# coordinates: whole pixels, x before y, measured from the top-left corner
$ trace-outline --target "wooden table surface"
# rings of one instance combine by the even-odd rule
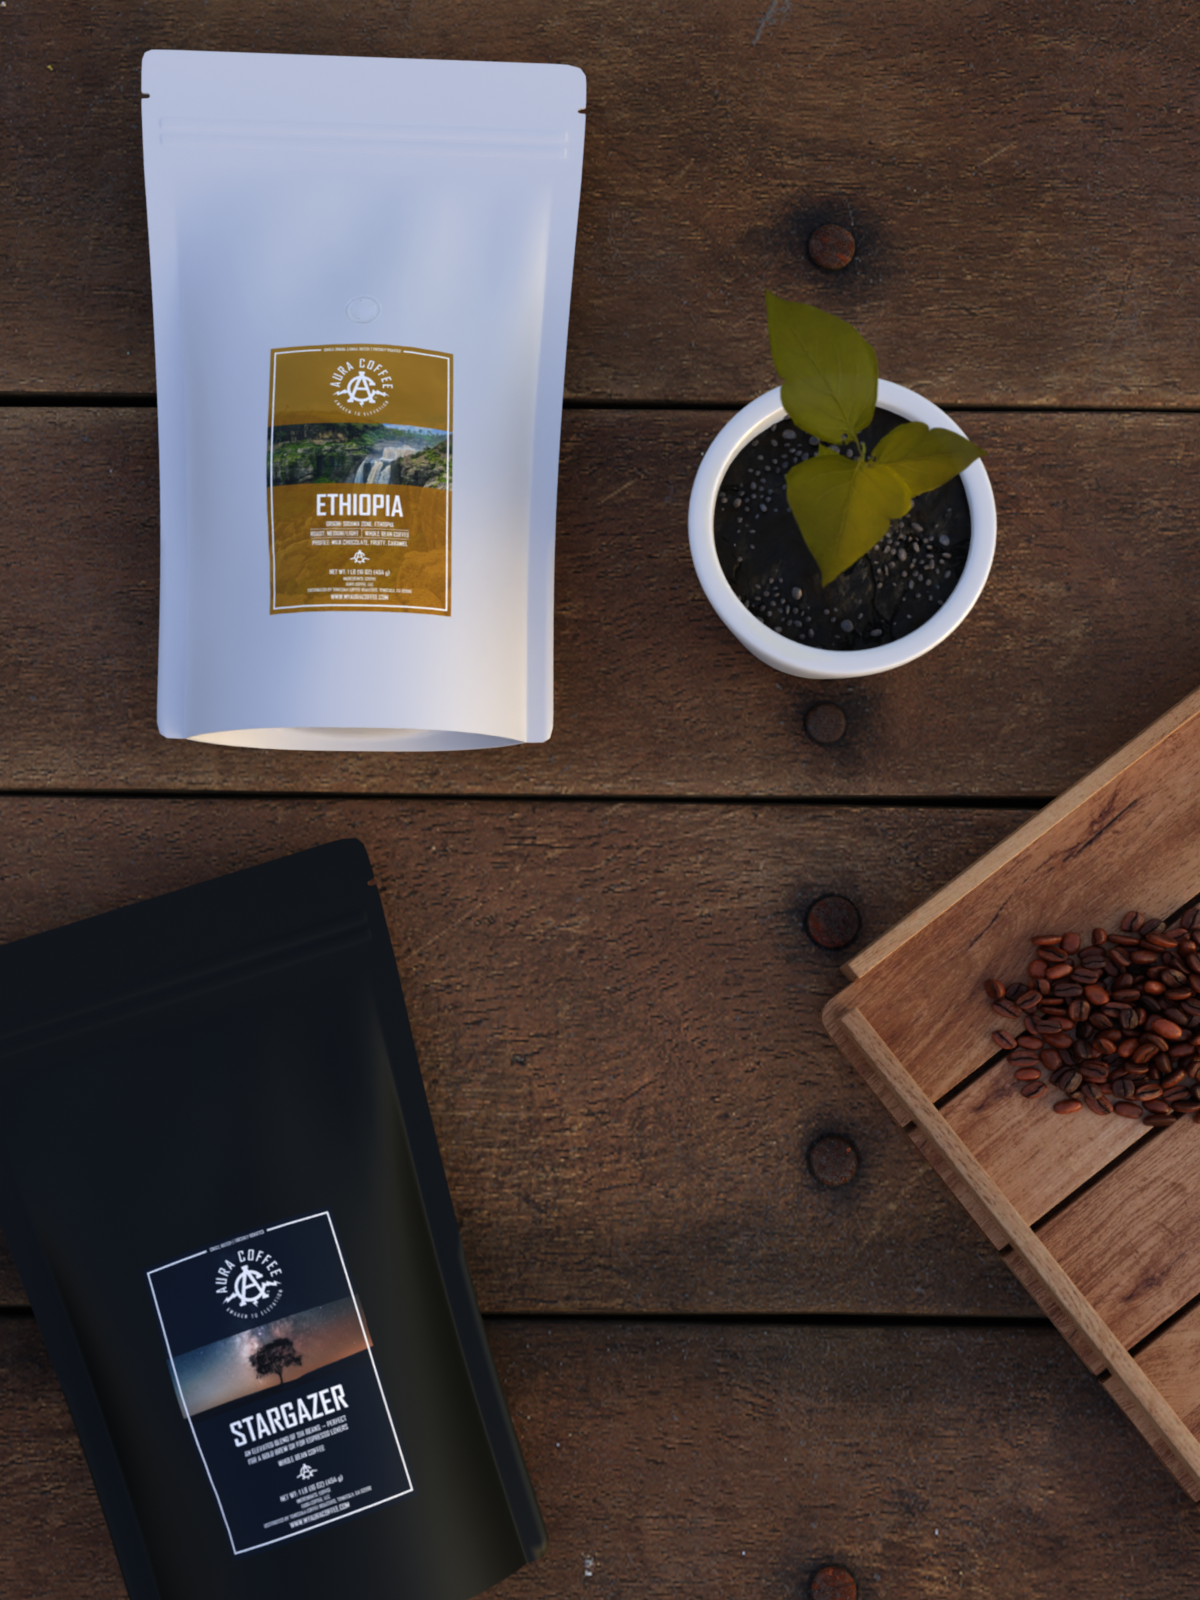
[[[842,958],[807,938],[804,910],[823,891],[854,901],[868,942],[1200,682],[1200,587],[1195,581],[1200,385],[1199,5],[1193,0],[902,0],[852,9],[829,0],[490,0],[376,2],[4,0],[0,429],[8,494],[0,591],[0,939],[14,938],[353,832],[375,860],[470,1266],[551,1538],[547,1556],[494,1591],[509,1600],[801,1597],[832,1562],[871,1600],[1195,1599],[1200,1590],[1200,1513],[1061,1340],[819,1027]],[[555,734],[547,745],[444,756],[257,753],[161,740],[154,727],[158,528],[153,356],[139,128],[139,57],[159,47],[572,62],[588,74],[589,110],[560,481]],[[761,299],[766,288],[847,315],[878,348],[883,375],[926,392],[986,446],[1000,521],[994,576],[961,631],[918,664],[880,678],[819,685],[782,678],[744,653],[710,611],[689,566],[685,510],[694,467],[728,414],[773,383]],[[0,1592],[9,1600],[116,1600],[124,1591],[76,1436],[9,1257],[0,1255]],[[851,227],[859,253],[840,276],[807,261],[807,233],[825,219]],[[807,1152],[829,1133],[853,1141],[860,1167],[840,1188],[817,1181]],[[805,734],[806,711],[826,702],[845,712],[845,736],[825,746]]]

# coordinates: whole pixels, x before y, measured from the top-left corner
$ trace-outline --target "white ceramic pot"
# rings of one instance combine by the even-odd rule
[[[981,460],[973,461],[961,475],[972,522],[966,565],[953,592],[934,616],[904,638],[862,650],[830,651],[788,640],[754,616],[740,601],[721,568],[715,547],[714,514],[721,483],[736,456],[753,438],[786,416],[778,387],[740,410],[713,440],[697,472],[689,504],[689,534],[692,559],[702,587],[717,614],[739,641],[756,657],[784,674],[810,679],[847,679],[877,674],[909,663],[935,647],[960,625],[981,594],[993,561],[996,536],[996,511],[990,481]],[[878,380],[877,406],[903,418],[962,433],[962,429],[942,410],[915,391],[884,380]]]

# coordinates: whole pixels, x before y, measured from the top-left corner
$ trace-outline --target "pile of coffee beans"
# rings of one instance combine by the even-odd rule
[[[983,987],[1006,1027],[993,1033],[1026,1097],[1037,1098],[1059,1090],[1051,1109],[1064,1115],[1086,1109],[1098,1115],[1115,1114],[1157,1127],[1168,1125],[1189,1112],[1200,1122],[1200,959],[1198,942],[1200,907],[1195,907],[1170,926],[1132,911],[1122,919],[1118,933],[1096,927],[1087,946],[1079,933],[1035,936],[1027,983],[988,979]]]

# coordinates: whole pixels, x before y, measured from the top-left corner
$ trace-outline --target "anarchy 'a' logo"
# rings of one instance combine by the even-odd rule
[[[381,362],[366,356],[355,359],[349,358],[338,365],[330,379],[334,402],[344,412],[355,417],[367,417],[376,415],[385,408],[391,397],[393,382],[390,372]]]
[[[276,1308],[283,1294],[282,1268],[269,1252],[255,1248],[246,1248],[224,1258],[217,1269],[215,1284],[216,1293],[230,1314],[242,1320],[261,1321]]]

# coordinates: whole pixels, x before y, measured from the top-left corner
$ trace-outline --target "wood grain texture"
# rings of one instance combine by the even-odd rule
[[[799,7],[751,0],[645,6],[573,0],[553,10],[504,0],[482,9],[463,0],[418,0],[385,14],[367,0],[349,0],[335,11],[294,0],[218,0],[199,9],[164,0],[94,10],[82,0],[63,0],[51,10],[8,6],[3,112],[10,131],[3,194],[11,221],[0,287],[5,332],[0,392],[147,391],[154,386],[139,128],[139,60],[157,47],[573,62],[589,76],[589,125],[568,369],[569,392],[591,398],[745,400],[772,382],[761,301],[766,288],[849,315],[879,349],[884,375],[919,386],[943,404],[1195,406],[1200,400],[1200,305],[1188,291],[1200,233],[1192,108],[1199,36],[1190,0],[1153,7],[1153,18],[1115,0],[1083,0],[1050,8],[1031,0],[904,0],[859,17],[830,0]],[[808,231],[826,219],[852,226],[859,252],[845,274],[825,276],[806,259]]]
[[[0,446],[12,495],[0,545],[0,789],[50,789],[616,795],[654,797],[1048,796],[1071,785],[1200,682],[1200,587],[1179,579],[1196,555],[1198,513],[1192,418],[1140,416],[961,414],[962,425],[985,446],[999,507],[999,545],[992,577],[972,615],[945,645],[907,668],[881,677],[821,684],[785,678],[753,660],[721,625],[702,594],[688,558],[686,508],[694,469],[725,414],[569,411],[565,419],[560,497],[556,623],[556,729],[549,744],[479,753],[351,756],[240,751],[160,739],[154,724],[157,623],[157,453],[153,410],[0,409]],[[829,701],[844,709],[848,730],[836,745],[820,746],[803,732],[806,711]]]
[[[1195,1246],[1200,1224],[1200,1128],[1188,1117],[1144,1144],[1038,1228],[1036,1233],[1125,1346],[1134,1346],[1200,1293],[1200,1253]]]
[[[1028,1301],[822,1032],[819,1008],[838,985],[837,953],[818,950],[804,934],[801,914],[818,892],[836,887],[860,905],[867,940],[995,840],[1019,814],[497,802],[13,798],[0,800],[0,939],[5,941],[341,836],[360,836],[375,864],[469,1263],[485,1310],[514,1312],[1031,1314]],[[858,1177],[840,1190],[820,1186],[806,1164],[810,1142],[830,1131],[848,1136],[861,1153]]]
[[[558,1600],[577,1594],[607,1600],[725,1600],[731,1595],[797,1600],[819,1566],[833,1561],[851,1571],[865,1600],[1049,1600],[1094,1594],[1129,1600],[1194,1600],[1200,1520],[1149,1449],[1050,1330],[734,1326],[512,1321],[489,1325],[489,1338],[550,1533],[547,1556],[490,1592],[499,1600]],[[124,1594],[71,1426],[30,1318],[0,1317],[0,1481],[5,1491],[6,1537],[0,1547],[0,1587],[8,1600],[120,1600]],[[71,1514],[56,1526],[51,1506]]]

